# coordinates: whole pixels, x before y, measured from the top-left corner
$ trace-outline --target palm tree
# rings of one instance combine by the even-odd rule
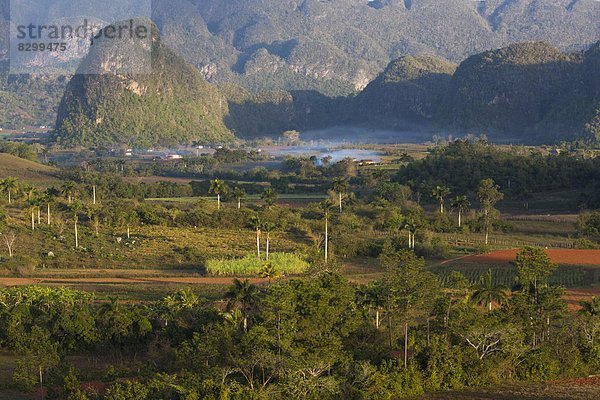
[[[267,207],[271,207],[277,202],[278,196],[277,192],[272,188],[268,187],[270,188],[265,189],[263,193],[261,195],[261,200],[262,200],[266,203]]]
[[[96,238],[99,234],[99,215],[98,217],[99,211],[99,207],[93,204],[89,205],[88,203],[85,208],[85,213],[91,226],[94,228]]]
[[[67,181],[62,184],[60,191],[62,195],[66,198],[69,204],[71,204],[73,200],[73,198],[76,194],[76,186],[74,182],[70,181]]]
[[[274,223],[269,222],[265,222],[262,226],[262,230],[267,233],[266,234],[266,258],[267,262],[269,260],[270,248],[270,234],[275,230],[276,226]]]
[[[276,270],[272,263],[266,263],[261,269],[260,274],[262,278],[264,278],[268,279],[268,283],[270,287],[271,281],[281,276],[280,272]]]
[[[260,237],[261,235],[262,223],[261,219],[259,215],[253,215],[250,220],[250,224],[255,231],[256,233],[256,242],[257,256],[259,260],[260,258]]]
[[[477,197],[483,210],[483,214],[485,229],[485,243],[487,246],[489,239],[489,233],[492,222],[491,217],[492,212],[496,203],[504,198],[504,195],[500,192],[499,187],[492,179],[486,179],[481,181],[477,194]]]
[[[240,209],[242,200],[246,198],[247,194],[246,193],[242,188],[236,187],[235,186],[232,193],[235,198],[237,201],[237,208]]]
[[[450,190],[448,187],[444,186],[439,186],[439,185],[432,189],[432,191],[431,196],[437,199],[440,205],[440,214],[444,214],[444,206],[445,198],[450,194]]]
[[[79,247],[78,233],[78,229],[79,213],[81,213],[83,209],[83,205],[82,203],[77,201],[77,202],[72,203],[69,207],[73,215],[74,226],[75,242],[75,248],[78,249]]]
[[[386,295],[385,288],[381,281],[377,281],[368,285],[363,293],[364,293],[364,297],[363,301],[365,305],[371,309],[375,309],[375,325],[378,330],[380,326],[380,312],[385,306],[386,299]]]
[[[415,235],[417,230],[417,226],[415,222],[411,219],[406,219],[404,222],[403,227],[408,233],[408,245],[409,249],[415,249]]]
[[[229,300],[228,308],[231,309],[236,307],[240,307],[243,317],[243,326],[244,332],[247,332],[248,326],[248,312],[258,303],[260,292],[258,287],[250,283],[248,279],[241,281],[238,279],[234,279],[233,285],[225,295]]]
[[[47,189],[44,193],[41,199],[41,202],[46,204],[47,208],[47,225],[51,225],[51,205],[55,198],[54,191],[51,189]]]
[[[507,297],[506,291],[509,290],[504,286],[494,284],[491,268],[487,274],[483,276],[472,297],[473,300],[478,304],[487,306],[488,310],[492,312],[492,302],[503,303]]]
[[[39,214],[40,206],[41,202],[39,197],[36,195],[37,191],[31,191],[28,196],[29,209],[31,216],[31,227],[32,231],[34,231],[36,222],[35,218],[36,212],[38,215],[38,224],[40,218]]]
[[[343,197],[347,192],[349,188],[349,184],[347,180],[342,177],[338,177],[333,179],[333,190],[338,196],[339,210],[341,214],[342,211],[342,203]]]
[[[325,261],[327,264],[329,256],[329,228],[328,226],[330,213],[333,207],[333,203],[328,199],[320,203],[320,208],[323,212],[325,223]]]
[[[462,225],[462,215],[465,211],[469,209],[471,205],[467,197],[468,196],[457,196],[452,200],[451,204],[451,208],[458,211],[458,227],[460,228]]]
[[[8,202],[10,205],[12,198],[12,193],[16,192],[18,188],[18,180],[12,177],[8,177],[3,179],[0,182],[0,190],[7,193],[8,197]]]
[[[220,210],[221,204],[221,194],[225,191],[225,187],[226,187],[224,182],[218,179],[215,179],[210,182],[210,187],[209,192],[213,193],[217,196],[217,200],[218,210]]]
[[[136,211],[134,210],[129,210],[124,213],[123,218],[124,222],[126,226],[126,231],[127,239],[130,239],[130,234],[131,226],[136,223],[138,219],[138,215]]]

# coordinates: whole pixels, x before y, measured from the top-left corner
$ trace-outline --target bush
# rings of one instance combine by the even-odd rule
[[[263,269],[269,263],[278,274],[302,274],[308,270],[309,264],[299,255],[291,253],[271,253],[268,261],[262,259],[258,259],[255,254],[248,255],[241,259],[219,260],[210,260],[206,262],[206,269],[209,274],[225,276],[237,276],[258,275]]]
[[[595,242],[585,238],[581,238],[576,241],[575,246],[576,249],[581,249],[585,250],[590,249],[597,249],[599,245]]]
[[[553,379],[556,379],[560,370],[560,365],[558,360],[551,356],[547,350],[535,350],[528,355],[523,363],[519,367],[517,373],[522,380],[531,381],[545,381]]]
[[[450,257],[450,249],[447,243],[445,243],[442,239],[435,237],[429,242],[424,243],[420,244],[417,242],[415,251],[418,256],[426,258],[435,259],[444,259]]]

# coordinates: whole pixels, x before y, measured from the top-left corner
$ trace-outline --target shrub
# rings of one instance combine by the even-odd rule
[[[225,276],[237,276],[258,275],[263,269],[266,264],[270,264],[277,273],[282,274],[301,274],[307,271],[309,266],[301,255],[290,253],[272,253],[268,261],[262,259],[258,259],[255,254],[248,255],[240,259],[224,259],[218,260],[214,259],[206,262],[206,269],[209,274]]]

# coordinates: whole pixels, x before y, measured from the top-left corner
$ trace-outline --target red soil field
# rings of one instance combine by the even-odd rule
[[[553,262],[560,265],[577,265],[600,266],[600,250],[585,250],[563,249],[548,249],[546,252]],[[507,264],[514,261],[519,250],[515,249],[501,250],[485,254],[464,257],[453,261],[458,261],[472,263],[497,264]]]
[[[135,278],[106,277],[98,278],[24,278],[0,277],[0,287],[7,286],[21,286],[39,284],[119,284],[127,283],[129,284],[142,283],[153,283],[160,284],[169,283],[192,284],[204,284],[229,285],[233,283],[234,277],[157,277]],[[259,278],[249,278],[251,284],[262,284],[267,282],[267,279]],[[244,280],[245,278],[238,278]]]
[[[576,311],[581,309],[580,301],[588,301],[595,297],[600,297],[600,288],[590,288],[588,289],[568,289],[563,297],[571,311]]]

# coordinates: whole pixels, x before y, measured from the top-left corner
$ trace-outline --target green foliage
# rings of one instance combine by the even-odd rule
[[[580,214],[577,221],[577,229],[579,234],[583,236],[600,237],[600,210],[595,212],[589,212]]]
[[[18,351],[23,355],[19,359],[12,379],[23,389],[29,391],[33,389],[36,383],[43,383],[39,381],[50,370],[58,365],[60,360],[59,349],[58,343],[54,342],[51,337],[50,332],[38,326],[33,326],[30,332],[19,338],[19,342]]]
[[[548,279],[557,268],[558,266],[552,262],[544,249],[527,247],[523,249],[518,253],[514,264],[518,271],[518,276],[519,282],[527,289],[531,284],[537,292],[538,285],[542,285],[546,283]]]
[[[557,378],[560,368],[559,363],[556,358],[551,355],[547,350],[539,350],[531,352],[526,359],[525,362],[520,365],[517,372],[520,379],[531,381],[548,381]]]
[[[249,255],[241,259],[225,260],[207,260],[206,267],[207,272],[214,275],[235,276],[240,276],[259,275],[263,269],[265,264],[271,265],[276,272],[280,274],[288,274],[297,275],[306,272],[308,268],[308,264],[301,255],[286,253],[271,253],[268,262],[264,260],[259,259],[254,255]]]
[[[60,107],[53,140],[68,146],[109,146],[117,144],[144,147],[165,146],[194,142],[210,143],[231,141],[233,136],[224,125],[223,119],[227,111],[226,101],[218,91],[204,80],[199,72],[164,46],[155,27],[153,33],[152,74],[127,76],[125,83],[112,74],[94,75],[77,74],[73,77],[67,88]],[[102,55],[93,52],[87,57],[91,60]]]
[[[396,121],[401,120],[413,122],[421,122],[431,120],[448,88],[456,66],[441,58],[425,55],[414,56],[406,56],[391,62],[383,72],[360,93],[352,104],[356,118],[378,124],[387,121]]]
[[[32,161],[37,161],[37,150],[40,149],[35,146],[24,143],[5,141],[0,141],[0,153],[5,153],[13,155],[17,157]]]
[[[107,400],[147,400],[150,393],[150,389],[144,384],[139,382],[131,381],[125,381],[116,383],[108,388],[104,398]]]
[[[55,123],[57,110],[68,80],[65,76],[56,76],[10,75],[8,61],[1,61],[0,66],[0,107],[3,111],[0,115],[0,127],[11,129],[21,129],[27,126],[51,126]]]

